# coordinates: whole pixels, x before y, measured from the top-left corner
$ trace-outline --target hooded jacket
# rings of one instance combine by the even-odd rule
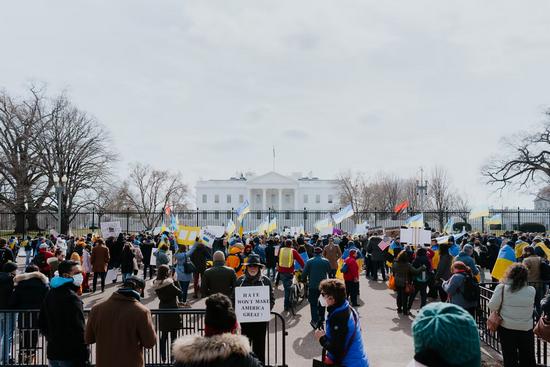
[[[49,289],[49,282],[48,277],[37,271],[36,272],[26,273],[15,276],[14,281],[15,287],[10,299],[10,308],[28,310],[39,310],[46,295]],[[21,329],[38,328],[38,313],[32,312],[29,317],[19,317],[19,326]]]
[[[9,309],[9,301],[14,288],[14,280],[13,276],[9,273],[4,272],[0,272],[0,309]]]
[[[39,322],[40,330],[47,340],[47,355],[48,359],[59,360],[73,360],[76,366],[83,366],[88,357],[88,352],[84,340],[84,332],[85,322],[83,310],[83,304],[76,293],[76,288],[72,282],[72,278],[64,278],[56,276],[52,278],[50,291],[47,293],[41,308],[39,318]]]
[[[175,360],[174,367],[262,367],[261,363],[252,352],[248,338],[242,335],[236,335],[227,333],[210,337],[196,336],[187,336],[177,339],[173,345],[172,353]]]
[[[309,289],[318,289],[321,281],[328,278],[331,271],[331,266],[329,261],[321,256],[320,254],[316,254],[313,258],[310,259],[306,262],[304,270],[302,274],[302,280],[304,281],[309,277]],[[336,245],[335,248],[339,249]]]
[[[174,281],[170,278],[161,281],[155,280],[153,283],[153,289],[159,299],[159,309],[178,309],[177,301],[177,297],[181,295],[182,292],[180,288],[175,285]],[[182,328],[182,320],[180,314],[162,314],[158,316],[159,322],[159,331],[165,332],[168,331],[175,331]]]

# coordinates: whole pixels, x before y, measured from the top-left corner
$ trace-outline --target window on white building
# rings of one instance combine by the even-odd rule
[[[320,200],[320,194],[317,194],[316,197],[315,201],[317,202],[315,203],[320,203],[321,198]]]
[[[214,203],[219,203],[219,196],[217,193],[214,197]]]
[[[290,204],[290,194],[285,194],[285,202],[286,204]]]
[[[307,204],[308,202],[308,195],[306,194],[304,194],[303,200],[304,204]]]
[[[260,194],[256,194],[256,203],[259,203],[261,199],[260,198]]]
[[[244,195],[239,195],[239,203],[243,203],[244,201]]]
[[[231,195],[227,195],[226,197],[226,201],[227,203],[231,203],[232,200]]]
[[[331,204],[333,203],[333,195],[328,195],[328,203]]]
[[[202,196],[202,203],[207,203],[207,196],[208,195],[204,194]]]

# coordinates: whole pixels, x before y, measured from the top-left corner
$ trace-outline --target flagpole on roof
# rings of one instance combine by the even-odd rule
[[[273,172],[275,172],[275,148],[273,144]]]

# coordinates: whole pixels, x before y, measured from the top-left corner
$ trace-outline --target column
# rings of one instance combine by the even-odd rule
[[[278,205],[278,210],[281,211],[282,211],[283,207],[282,209],[282,203],[283,203],[282,199],[282,195],[283,191],[284,190],[280,189],[278,191],[278,200],[279,198]]]
[[[298,194],[298,190],[296,189],[295,188],[293,192],[294,194],[294,210],[299,210]]]
[[[247,197],[244,198],[244,200],[248,200],[251,209],[255,209],[254,201],[253,200],[252,195],[252,191],[251,189],[247,189]],[[237,207],[241,205],[239,202]]]
[[[267,210],[266,200],[267,196],[267,191],[266,189],[262,189],[263,197],[262,206],[262,210],[265,211]]]

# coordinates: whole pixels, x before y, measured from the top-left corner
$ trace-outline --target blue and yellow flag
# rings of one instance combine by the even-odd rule
[[[516,257],[513,249],[509,245],[504,245],[500,250],[496,261],[491,273],[492,277],[497,278],[495,279],[501,280],[506,272],[509,266],[513,265],[516,261]]]
[[[411,217],[406,220],[406,226],[410,228],[424,228],[424,222],[423,213],[416,215]]]
[[[245,200],[239,208],[238,207],[236,211],[237,215],[237,219],[240,223],[244,219],[245,215],[250,212],[250,205],[248,200]]]
[[[443,232],[448,234],[452,234],[453,232],[454,219],[452,218],[453,217],[449,218],[447,223],[446,224],[443,229]]]
[[[487,224],[490,225],[502,225],[502,214],[495,214],[487,220]]]

